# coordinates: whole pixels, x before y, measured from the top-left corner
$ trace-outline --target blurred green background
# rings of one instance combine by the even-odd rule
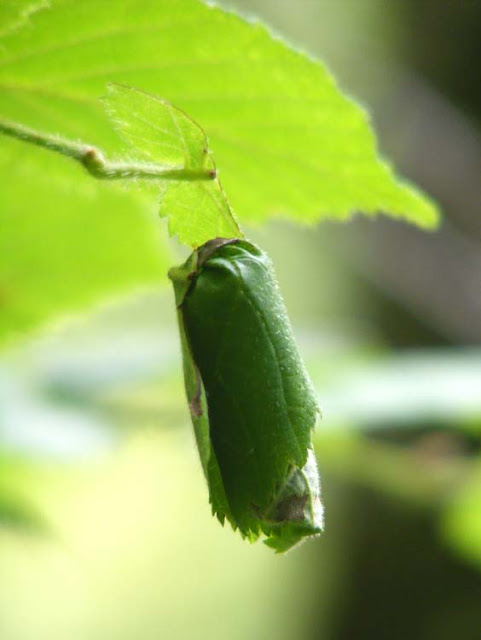
[[[343,88],[369,106],[383,151],[403,173],[440,201],[446,218],[439,232],[428,234],[398,222],[357,219],[348,225],[324,224],[309,230],[278,222],[247,231],[272,256],[302,351],[318,391],[324,418],[315,439],[324,488],[326,534],[286,555],[278,557],[261,544],[251,546],[212,518],[183,395],[179,347],[171,291],[151,288],[66,320],[10,347],[0,358],[0,637],[4,640],[174,638],[298,638],[331,640],[474,639],[481,637],[481,242],[479,173],[481,152],[479,77],[481,2],[416,0],[392,3],[375,0],[240,0],[229,5],[263,18],[292,42],[327,61]]]

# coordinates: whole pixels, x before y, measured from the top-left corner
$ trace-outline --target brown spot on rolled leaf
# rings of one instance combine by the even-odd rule
[[[192,417],[197,418],[201,417],[203,413],[201,403],[201,393],[202,393],[200,372],[197,367],[195,367],[196,379],[196,391],[194,396],[189,402],[189,406]]]
[[[189,403],[190,412],[193,417],[198,418],[202,416],[202,409],[200,399],[200,395],[196,395]]]

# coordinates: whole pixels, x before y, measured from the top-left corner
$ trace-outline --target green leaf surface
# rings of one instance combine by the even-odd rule
[[[32,14],[47,5],[47,0],[2,0],[0,3],[0,38],[9,32],[22,26],[29,18]]]
[[[274,38],[265,27],[195,0],[116,0],[108,3],[95,0],[53,0],[50,10],[37,13],[32,19],[32,28],[7,36],[0,60],[0,89],[11,99],[1,106],[4,114],[17,120],[16,103],[30,104],[30,114],[23,113],[25,124],[36,125],[47,110],[55,121],[54,130],[67,134],[73,129],[93,143],[112,147],[113,139],[105,135],[105,117],[95,99],[105,93],[106,83],[114,81],[136,86],[168,100],[202,124],[210,141],[231,204],[242,220],[262,220],[270,215],[283,214],[297,220],[314,221],[323,216],[344,218],[354,211],[385,212],[431,227],[437,220],[436,207],[416,191],[396,181],[388,165],[376,159],[376,144],[365,112],[341,94],[323,65]]]
[[[168,263],[167,252],[155,222],[154,212],[147,209],[144,199],[114,185],[96,181],[64,159],[37,149],[27,148],[19,142],[3,140],[0,156],[0,173],[9,178],[5,185],[16,184],[17,189],[4,188],[0,189],[0,338],[13,338],[23,331],[43,324],[57,315],[77,311],[107,295],[119,294],[139,284],[162,282]],[[77,180],[71,181],[72,171]]]
[[[208,161],[207,141],[203,130],[185,114],[171,105],[167,101],[134,88],[117,84],[110,84],[106,95],[103,100],[109,114],[114,121],[120,133],[140,154],[142,158],[163,164],[167,168],[185,168],[197,169],[204,168]]]
[[[135,86],[170,102],[203,125],[229,202],[242,222],[261,222],[270,216],[283,215],[300,222],[314,222],[324,217],[344,219],[357,210],[372,214],[382,210],[428,228],[436,224],[437,208],[417,191],[396,180],[389,166],[376,157],[376,143],[364,111],[342,95],[323,65],[274,38],[265,27],[196,0],[56,0],[29,15],[28,7],[40,8],[40,3],[19,3],[19,13],[11,12],[11,1],[0,14],[5,23],[0,26],[0,116],[36,129],[96,145],[110,157],[124,157],[132,153],[111,124],[100,100],[109,81]],[[137,190],[129,194],[117,186],[97,183],[78,168],[42,151],[1,139],[0,144],[2,187],[0,196],[2,336],[11,332],[13,326],[29,328],[61,312],[77,309],[101,297],[160,277],[165,253],[154,230],[154,218]],[[198,183],[189,187],[175,182],[163,195],[162,208],[170,214],[170,231],[194,245],[204,241],[216,216],[216,236],[224,228],[215,211],[223,208],[221,190]]]
[[[21,336],[23,331],[39,326],[60,315],[80,310],[108,295],[123,293],[136,285],[162,281],[168,263],[166,246],[156,223],[154,209],[148,210],[145,198],[139,191],[128,192],[120,186],[96,181],[66,159],[3,137],[0,141],[0,173],[3,179],[0,194],[0,341]],[[0,104],[20,121],[26,120],[37,113],[36,123],[44,123],[46,130],[59,130],[58,121],[48,109],[42,110],[35,100],[18,100],[1,88]],[[79,121],[72,115],[70,134],[74,137]],[[0,27],[0,32],[15,21],[13,12]],[[0,51],[5,56],[8,49],[5,45]],[[1,18],[8,17],[5,10]],[[69,120],[66,112],[64,122]]]
[[[136,156],[168,168],[211,171],[215,175],[215,164],[209,151],[207,139],[202,128],[184,113],[164,100],[131,87],[111,84],[105,102],[109,114],[123,138],[131,145]],[[172,235],[177,235],[180,241],[194,247],[214,237],[238,237],[242,235],[232,213],[217,176],[211,180],[185,181],[165,181],[161,188],[160,216],[169,217],[169,230]]]

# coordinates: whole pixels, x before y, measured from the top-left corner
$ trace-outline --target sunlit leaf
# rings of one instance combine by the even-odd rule
[[[47,5],[47,0],[3,0],[0,4],[0,38],[9,32],[22,26],[29,18],[32,14]]]
[[[5,39],[5,48],[0,57],[1,112],[27,124],[47,124],[47,110],[51,116],[49,128],[68,135],[71,131],[94,143],[118,151],[118,143],[107,133],[102,109],[94,100],[105,93],[108,81],[123,82],[163,97],[201,123],[210,141],[228,198],[242,220],[260,220],[275,214],[284,214],[297,220],[314,221],[321,216],[344,217],[355,211],[384,211],[430,227],[437,219],[435,206],[414,190],[396,181],[388,165],[376,159],[376,143],[363,110],[342,95],[324,66],[273,37],[265,27],[195,0],[117,0],[113,2],[54,0],[50,9],[32,17],[32,29],[20,31]],[[24,113],[17,113],[18,101],[24,105]]]
[[[258,222],[280,214],[300,222],[314,222],[324,217],[344,219],[357,210],[372,214],[383,211],[430,228],[437,222],[436,207],[416,190],[396,180],[389,166],[376,157],[376,143],[363,110],[342,95],[323,65],[274,38],[265,27],[196,0],[111,0],[54,0],[29,16],[23,9],[34,5],[21,2],[22,29],[5,8],[0,51],[0,116],[37,129],[97,145],[111,158],[132,154],[112,127],[99,99],[110,81],[128,84],[163,98],[202,125],[210,144],[228,201],[241,221]],[[163,251],[155,230],[154,203],[149,211],[139,193],[95,181],[72,164],[23,144],[0,140],[1,193],[0,198],[1,253],[0,278],[3,336],[15,327],[26,328],[141,282],[160,281],[164,266]],[[170,215],[170,229],[186,242],[201,244],[218,223],[215,234],[230,234],[223,221],[222,193],[213,180],[186,191],[177,183],[165,192],[162,206]]]
[[[161,187],[160,215],[169,218],[169,231],[185,244],[196,246],[214,237],[235,237],[241,235],[219,181],[215,174],[215,167],[204,131],[187,115],[164,100],[133,88],[120,85],[110,85],[105,101],[110,115],[124,139],[132,145],[134,156],[171,168],[212,172],[213,180],[167,181]]]
[[[11,337],[22,331],[44,323],[54,315],[79,310],[104,296],[122,292],[141,283],[161,282],[167,266],[166,253],[159,230],[155,228],[155,210],[149,211],[139,194],[131,194],[115,185],[95,181],[66,160],[36,149],[25,148],[21,143],[2,140],[2,151],[9,151],[8,157],[0,152],[0,171],[17,189],[0,188],[0,338]],[[75,182],[71,180],[72,171],[76,178]]]

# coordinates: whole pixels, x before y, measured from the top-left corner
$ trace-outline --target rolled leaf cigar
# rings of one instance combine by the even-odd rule
[[[313,388],[298,351],[270,259],[254,244],[242,239],[215,238],[194,251],[182,266],[171,269],[169,274],[174,286],[183,356],[185,388],[213,511],[222,523],[226,520],[245,537],[252,541],[263,535],[267,544],[279,552],[286,551],[306,537],[319,534],[324,526],[318,472],[310,438],[320,413]]]

